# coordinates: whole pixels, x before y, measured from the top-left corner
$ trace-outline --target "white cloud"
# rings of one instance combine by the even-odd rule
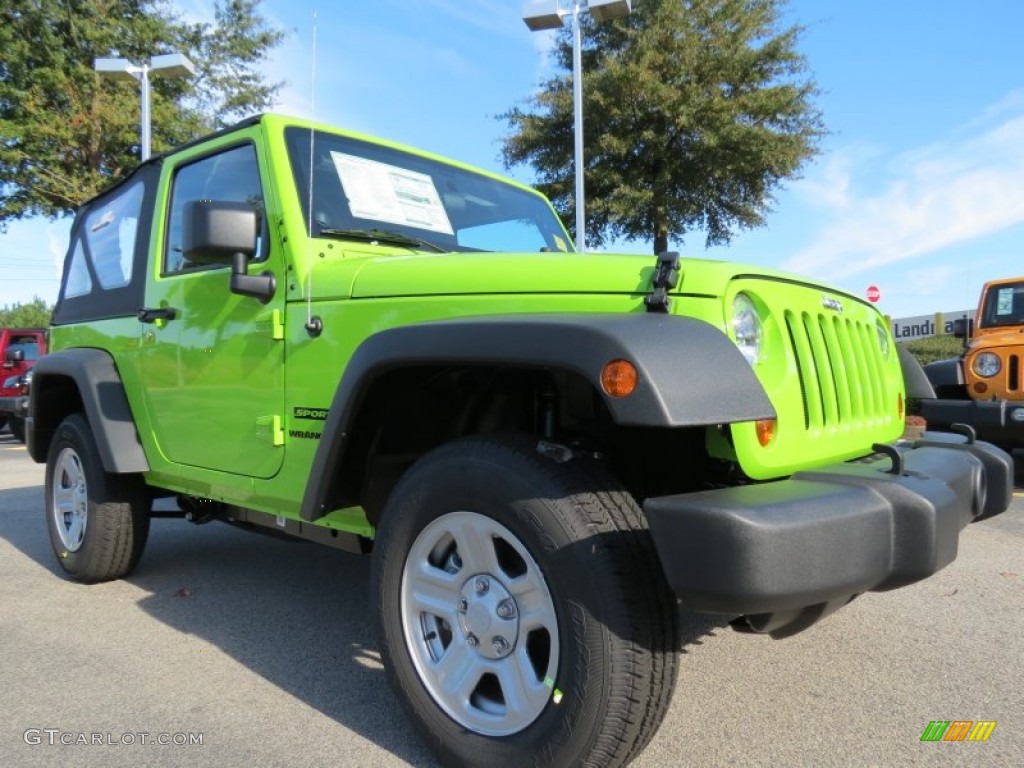
[[[879,167],[880,158],[856,149],[840,152],[826,162],[821,172],[798,185],[799,190],[828,215],[815,240],[785,263],[788,269],[834,280],[890,265],[992,234],[1024,221],[1024,99],[1012,94],[979,118],[960,132],[965,134],[898,155]],[[879,191],[863,193],[864,181],[877,169],[883,180]]]

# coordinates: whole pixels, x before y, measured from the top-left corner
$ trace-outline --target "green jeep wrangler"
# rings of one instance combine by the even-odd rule
[[[1012,496],[1012,460],[964,431],[903,441],[906,399],[928,385],[917,365],[901,355],[882,316],[856,297],[779,272],[705,260],[578,253],[547,199],[525,186],[442,158],[359,135],[267,114],[154,158],[80,209],[74,224],[52,330],[53,350],[37,363],[27,428],[30,455],[46,465],[46,518],[60,567],[84,583],[125,577],[143,554],[154,498],[171,496],[192,523],[215,519],[372,555],[375,615],[388,677],[429,746],[449,765],[623,766],[643,750],[664,717],[676,680],[678,606],[735,617],[734,627],[781,637],[799,632],[864,592],[892,589],[927,577],[952,562],[965,524],[1004,511]]]

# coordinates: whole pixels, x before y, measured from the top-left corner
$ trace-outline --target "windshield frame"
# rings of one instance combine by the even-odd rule
[[[994,284],[988,287],[982,300],[979,312],[979,328],[987,328],[1010,327],[1024,325],[1024,280]],[[1010,311],[1000,314],[999,310],[1000,293],[1008,290],[1012,291]]]

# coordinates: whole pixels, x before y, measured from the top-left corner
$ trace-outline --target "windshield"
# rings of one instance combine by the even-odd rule
[[[312,236],[358,237],[358,233],[376,233],[380,242],[405,245],[415,249],[450,251],[497,251],[501,252],[572,251],[573,247],[558,217],[543,196],[481,174],[392,148],[318,131],[314,138]],[[306,220],[309,216],[310,130],[294,127],[286,130],[287,146]]]
[[[994,327],[1024,324],[1024,281],[1010,284],[1003,284],[991,287],[985,297],[981,315],[981,327]]]

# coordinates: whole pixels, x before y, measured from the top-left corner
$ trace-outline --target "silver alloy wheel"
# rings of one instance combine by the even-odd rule
[[[88,512],[88,495],[84,468],[80,458],[74,449],[66,447],[59,454],[54,468],[51,491],[53,502],[52,512],[56,531],[66,552],[75,552],[81,547],[86,531]]]
[[[401,594],[402,627],[406,646],[423,686],[438,705],[462,727],[486,736],[506,736],[518,733],[536,720],[552,697],[558,669],[559,632],[553,600],[540,567],[521,542],[508,528],[481,514],[459,510],[434,519],[415,539],[403,567]]]

